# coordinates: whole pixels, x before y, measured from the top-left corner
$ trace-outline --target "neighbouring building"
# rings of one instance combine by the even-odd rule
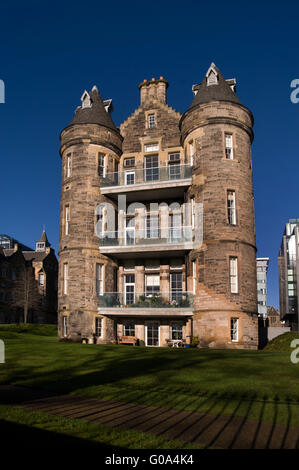
[[[201,347],[220,348],[258,348],[258,336],[256,252],[251,152],[253,117],[249,109],[242,104],[235,93],[236,80],[224,78],[213,62],[201,84],[192,86],[193,100],[183,116],[166,103],[168,83],[163,77],[140,82],[140,105],[117,129],[111,117],[112,100],[103,101],[96,86],[89,92],[85,91],[72,121],[61,133],[62,182],[60,216],[59,281],[58,285],[59,337],[77,341],[87,338],[89,342],[106,343],[123,336],[133,336],[146,346],[166,346],[169,340],[189,340],[197,335]]]
[[[282,239],[281,245],[278,258],[279,280],[280,311],[281,319],[290,325],[298,325],[299,314],[298,311],[298,287],[299,255],[299,218],[289,219],[289,220],[286,224]]]
[[[257,264],[257,293],[258,313],[264,320],[267,316],[267,274],[269,263],[269,258],[257,258],[256,262]]]
[[[270,327],[280,327],[281,329],[282,325],[280,319],[280,312],[272,306],[268,306],[270,307],[267,307],[267,326]]]
[[[36,243],[36,249],[34,250],[21,244],[11,237],[5,235],[1,235],[0,242],[0,323],[9,323],[22,322],[27,319],[28,322],[37,323],[56,323],[57,319],[57,294],[58,262],[54,251],[51,247],[44,230],[41,237]]]

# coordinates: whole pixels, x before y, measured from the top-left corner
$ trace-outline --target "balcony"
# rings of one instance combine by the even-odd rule
[[[148,229],[142,230],[131,228],[117,232],[103,232],[100,237],[100,252],[107,254],[135,253],[139,252],[143,253],[147,252],[168,251],[181,251],[193,249],[193,241],[195,238],[197,231],[192,229],[192,227],[181,226],[180,227]]]
[[[139,169],[133,168],[128,168],[124,171],[119,172],[107,173],[101,180],[101,190],[102,194],[106,194],[113,198],[119,194],[125,194],[130,198],[136,197],[136,194],[140,192],[137,197],[140,199],[146,199],[151,191],[151,199],[153,195],[152,189],[163,191],[158,197],[165,197],[166,194],[169,197],[174,197],[183,193],[183,189],[191,184],[192,178],[192,166],[188,165],[173,165]],[[169,196],[169,189],[171,193]]]
[[[180,291],[172,291],[170,292],[157,292],[153,294],[149,294],[144,292],[140,293],[131,292],[123,293],[117,293],[113,292],[104,294],[99,296],[99,312],[110,315],[127,316],[181,316],[192,315],[193,305],[193,293]]]

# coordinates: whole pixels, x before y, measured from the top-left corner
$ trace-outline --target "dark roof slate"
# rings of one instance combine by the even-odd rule
[[[40,242],[45,242],[45,245],[46,247],[50,247],[51,245],[48,240],[47,237],[45,230],[43,230],[41,237],[39,241]]]
[[[31,252],[22,252],[24,257],[26,261],[33,261],[31,260],[37,261],[41,261],[45,259],[48,255],[48,253],[44,251],[42,252],[33,251]]]
[[[69,125],[80,124],[98,124],[104,126],[113,130],[118,131],[109,113],[105,109],[103,101],[97,88],[94,86],[89,94],[91,101],[91,107],[81,107],[83,106],[78,107],[76,111],[73,119]]]
[[[225,79],[217,67],[213,64],[210,66],[217,72],[218,78],[218,83],[216,84],[207,85],[207,76],[203,79],[202,83],[194,86],[192,90],[197,91],[194,97],[189,109],[193,108],[201,104],[207,103],[213,101],[227,101],[239,104],[242,104],[230,86],[234,83],[233,80],[225,80]]]

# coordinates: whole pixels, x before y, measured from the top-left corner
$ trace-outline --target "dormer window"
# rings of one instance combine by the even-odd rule
[[[156,118],[155,114],[149,114],[148,117],[148,128],[152,128],[156,127]]]
[[[82,109],[86,108],[90,108],[91,106],[91,100],[90,96],[87,91],[85,91],[82,96],[81,99],[82,105]]]
[[[45,251],[45,242],[37,242],[36,245],[36,251]]]
[[[218,75],[216,67],[214,63],[212,63],[206,75],[207,81],[207,86],[213,85],[217,85],[218,83]]]

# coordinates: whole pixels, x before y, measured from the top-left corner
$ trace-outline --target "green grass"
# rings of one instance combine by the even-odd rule
[[[264,348],[264,352],[265,351],[290,352],[292,350],[294,350],[290,348],[291,341],[295,339],[299,339],[299,334],[297,333],[289,332],[281,335],[275,338],[267,344],[268,345]]]
[[[172,408],[236,416],[245,416],[252,419],[299,426],[299,364],[293,364],[290,360],[291,349],[284,351],[207,350],[152,348],[111,345],[86,345],[57,342],[56,336],[39,336],[28,332],[19,334],[12,326],[0,327],[0,338],[6,342],[6,364],[0,364],[0,383],[8,383],[58,392],[89,396]]]
[[[27,445],[38,448],[40,444],[44,445],[45,436],[53,449],[64,444],[75,446],[91,443],[98,443],[103,447],[112,446],[115,452],[117,447],[129,449],[195,449],[201,448],[199,445],[191,444],[159,437],[146,433],[137,432],[129,430],[121,430],[81,420],[70,419],[58,416],[53,416],[40,412],[25,411],[18,408],[0,405],[0,425],[1,435],[5,436],[8,430],[12,430],[14,443],[21,441],[24,445],[24,439],[28,440]],[[42,433],[40,431],[46,432],[46,435]],[[35,430],[39,430],[38,434]]]

